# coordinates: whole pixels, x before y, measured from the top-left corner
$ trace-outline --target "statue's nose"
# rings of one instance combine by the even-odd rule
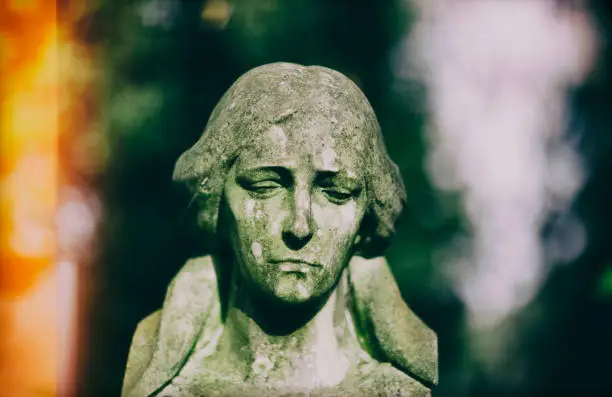
[[[315,227],[314,221],[312,216],[311,201],[311,197],[309,189],[303,188],[296,188],[293,194],[291,213],[283,231],[283,237],[288,247],[295,250],[299,249],[309,242],[313,235]]]

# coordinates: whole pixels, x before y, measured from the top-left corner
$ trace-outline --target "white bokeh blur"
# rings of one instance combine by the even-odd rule
[[[461,192],[470,237],[458,236],[458,242],[445,251],[443,267],[456,291],[465,303],[471,328],[475,330],[492,329],[531,302],[546,278],[552,264],[571,260],[581,253],[586,243],[586,234],[579,220],[569,212],[569,206],[585,180],[585,172],[578,153],[567,136],[570,115],[568,91],[585,79],[594,63],[597,47],[596,31],[588,13],[578,6],[543,0],[516,1],[498,0],[412,0],[407,3],[418,11],[416,24],[398,49],[396,71],[398,79],[416,79],[425,86],[427,99],[429,152],[426,168],[434,184],[441,190]],[[564,215],[563,230],[543,240],[541,232],[544,223],[552,213]]]

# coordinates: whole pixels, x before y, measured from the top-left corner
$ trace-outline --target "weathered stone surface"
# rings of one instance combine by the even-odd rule
[[[261,66],[245,74],[228,90],[214,110],[201,139],[178,160],[173,178],[189,185],[200,208],[200,223],[214,244],[210,255],[190,260],[172,282],[162,309],[142,321],[134,335],[124,382],[123,396],[347,395],[424,396],[437,381],[437,337],[404,304],[383,255],[406,196],[397,167],[388,159],[373,109],[356,85],[342,74],[323,67],[280,63]]]

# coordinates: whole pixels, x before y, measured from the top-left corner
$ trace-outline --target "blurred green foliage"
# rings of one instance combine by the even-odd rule
[[[608,298],[612,297],[612,266],[608,266],[607,270],[605,270],[600,279],[599,286],[597,292],[604,298]]]

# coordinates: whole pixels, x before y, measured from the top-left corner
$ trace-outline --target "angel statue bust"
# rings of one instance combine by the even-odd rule
[[[437,381],[437,337],[405,304],[383,255],[405,201],[405,190],[398,168],[387,155],[377,119],[363,92],[346,76],[329,68],[276,62],[253,69],[241,76],[227,91],[216,106],[199,141],[177,160],[173,179],[188,185],[198,206],[198,221],[205,231],[209,254],[189,260],[171,282],[162,308],[142,320],[135,331],[128,358],[122,395],[135,397],[270,396],[427,396]]]

